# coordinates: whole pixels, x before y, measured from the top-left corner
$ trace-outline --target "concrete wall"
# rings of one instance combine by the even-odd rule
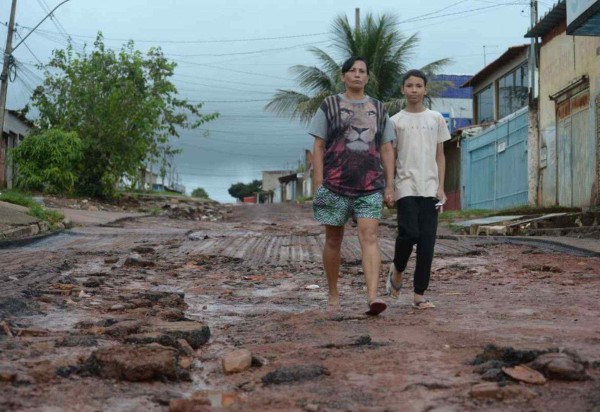
[[[262,171],[262,191],[273,191],[280,186],[279,177],[287,176],[295,172],[290,170],[283,171]]]
[[[597,132],[596,106],[597,98],[600,94],[600,37],[566,36],[566,24],[562,24],[543,38],[540,54],[539,70],[540,74],[539,113],[539,151],[540,163],[538,203],[547,206],[557,204],[557,134],[556,103],[549,98],[585,74],[589,77],[590,105],[589,115],[590,132],[590,142],[589,146],[590,154],[595,161],[594,171],[598,162],[597,143]],[[598,177],[596,177],[595,188],[588,188],[597,192]]]

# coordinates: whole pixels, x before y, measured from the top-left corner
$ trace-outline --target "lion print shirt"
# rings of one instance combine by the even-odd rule
[[[349,100],[342,93],[325,99],[309,125],[309,134],[326,141],[324,158],[323,183],[329,190],[342,195],[352,197],[362,196],[383,190],[385,184],[383,168],[379,148],[382,144],[390,142],[395,139],[394,127],[380,101],[367,96],[360,100]]]

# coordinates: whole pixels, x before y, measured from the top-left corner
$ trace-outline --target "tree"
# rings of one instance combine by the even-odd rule
[[[93,196],[111,196],[120,178],[124,176],[134,176],[145,161],[164,161],[174,151],[169,139],[179,137],[178,130],[197,127],[217,117],[216,113],[204,115],[199,112],[202,106],[177,97],[177,89],[170,79],[177,64],[166,60],[160,48],[151,48],[145,55],[134,49],[134,43],[130,41],[118,51],[107,49],[99,32],[91,52],[75,52],[70,44],[65,50],[55,50],[45,72],[45,81],[35,91],[32,97],[32,104],[39,110],[39,124],[42,130],[56,128],[75,133],[82,139],[83,155],[78,167],[79,178],[75,187],[80,193]]]
[[[253,196],[253,195],[262,191],[262,180],[253,180],[250,184],[246,184],[239,182],[230,186],[228,190],[229,194],[233,197],[241,200],[245,197]]]
[[[77,167],[83,156],[83,147],[82,142],[75,132],[66,132],[55,129],[49,129],[26,137],[17,148],[12,149],[10,153],[19,171],[17,182],[17,186],[24,189],[44,191],[50,193],[71,193],[77,182]]]
[[[209,199],[209,196],[205,189],[199,187],[199,188],[194,189],[191,194],[192,197],[200,198]]]
[[[338,54],[344,60],[350,56],[361,56],[367,60],[370,71],[369,82],[366,87],[365,93],[382,101],[390,114],[394,114],[400,110],[404,103],[400,89],[402,76],[408,69],[409,60],[418,44],[418,35],[414,34],[407,37],[398,30],[398,18],[390,14],[384,14],[378,17],[368,14],[358,28],[353,28],[346,16],[338,16],[332,25],[333,45]],[[308,93],[291,90],[283,90],[279,89],[265,108],[272,112],[308,123],[318,109],[324,98],[344,91],[344,86],[341,80],[341,64],[331,55],[319,48],[313,47],[309,51],[321,62],[321,68],[298,65],[291,67],[292,73],[296,74],[297,84]],[[450,59],[441,59],[427,65],[421,69],[428,74],[433,74],[449,63]],[[431,93],[440,87],[431,81],[427,86]]]

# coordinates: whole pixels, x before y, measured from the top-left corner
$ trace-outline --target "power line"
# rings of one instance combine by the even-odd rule
[[[241,52],[227,53],[221,53],[215,54],[211,53],[205,54],[179,54],[165,53],[165,56],[186,57],[220,57],[240,55],[248,55],[265,53],[275,51],[282,51],[289,50],[301,47],[326,43],[331,43],[327,40],[323,41],[299,44],[291,46],[284,47],[263,49],[254,51]]]

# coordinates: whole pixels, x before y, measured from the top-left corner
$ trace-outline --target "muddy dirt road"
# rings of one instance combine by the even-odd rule
[[[148,216],[107,226],[78,228],[25,247],[0,250],[0,411],[194,411],[215,410],[268,411],[581,411],[600,410],[600,260],[526,246],[481,244],[442,240],[438,242],[429,298],[437,304],[436,310],[416,311],[411,308],[411,280],[406,278],[401,300],[388,300],[389,309],[376,319],[362,315],[366,308],[356,229],[347,226],[340,288],[343,309],[338,313],[325,312],[326,284],[321,268],[320,251],[324,238],[306,206],[291,205],[236,206],[226,221],[200,222]],[[394,229],[382,226],[380,233],[383,262],[391,261]],[[507,377],[522,363],[535,369],[517,368],[517,379]]]

